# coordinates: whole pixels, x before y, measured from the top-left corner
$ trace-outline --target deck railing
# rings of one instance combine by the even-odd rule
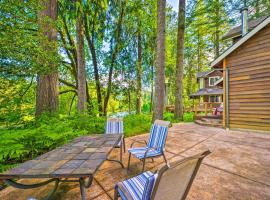
[[[204,113],[206,117],[210,112],[212,115],[213,109],[213,108],[217,108],[221,106],[222,102],[202,102],[200,103],[194,103],[194,105],[193,110],[196,116],[197,115],[200,113]]]

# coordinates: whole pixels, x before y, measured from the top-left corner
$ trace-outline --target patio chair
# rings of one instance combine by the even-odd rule
[[[114,147],[116,148],[120,148],[120,162],[122,163],[122,151],[126,151],[125,145],[125,141],[123,127],[123,119],[121,118],[108,118],[106,124],[105,130],[105,134],[122,134],[122,136],[121,141]],[[116,161],[114,160],[109,160],[112,161]],[[124,167],[123,166],[121,163],[122,167]]]
[[[187,196],[192,184],[195,177],[198,171],[203,159],[211,152],[209,150],[191,157],[186,158],[173,162],[169,165],[164,166],[155,174],[149,171],[143,173],[137,176],[119,183],[115,185],[114,200],[117,200],[120,196],[122,200],[184,200]]]
[[[164,149],[166,141],[168,131],[168,127],[170,123],[169,121],[156,120],[152,126],[148,143],[144,140],[143,141],[139,141],[135,140],[131,145],[129,150],[128,148],[129,155],[128,162],[128,170],[130,166],[131,155],[133,155],[137,158],[144,163],[143,164],[142,171],[144,171],[145,166],[145,162],[147,158],[151,158],[153,162],[153,158],[156,157],[163,156],[164,161],[167,163],[167,160],[164,153]],[[146,145],[145,147],[132,148],[135,143],[142,143]]]

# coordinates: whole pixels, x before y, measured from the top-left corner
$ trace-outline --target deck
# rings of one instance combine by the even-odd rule
[[[213,151],[211,155],[205,159],[195,180],[188,197],[189,200],[230,199],[242,200],[251,199],[270,199],[270,134],[257,133],[253,132],[230,131],[228,134],[224,129],[211,127],[200,126],[192,123],[186,124],[176,124],[170,129],[167,142],[166,155],[171,160],[192,155],[207,148]],[[113,188],[115,183],[132,176],[140,172],[141,166],[137,159],[131,159],[131,170],[129,173],[119,165],[117,163],[105,162],[96,175],[93,186],[87,190],[88,199],[103,200],[110,199],[109,196],[113,197]],[[9,187],[0,192],[0,200],[26,199],[30,197],[43,197],[50,189],[49,185],[43,188],[27,190],[23,191]],[[62,183],[55,199],[70,199],[68,200],[80,199],[80,192],[78,183]],[[146,164],[146,169],[151,170],[156,170],[161,163],[163,159],[156,159],[154,163],[150,162]],[[109,158],[115,158],[119,155],[118,150],[113,150]],[[127,154],[125,154],[124,160],[125,167],[127,164]],[[147,138],[147,134],[136,137],[139,138]],[[131,142],[127,140],[127,147]],[[105,193],[102,188],[106,191]]]

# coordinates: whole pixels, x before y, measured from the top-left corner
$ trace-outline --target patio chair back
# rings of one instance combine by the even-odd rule
[[[123,134],[123,119],[121,118],[108,118],[107,121],[106,125],[106,129],[105,133],[108,134]]]
[[[173,162],[168,167],[167,165],[161,168],[162,169],[158,172],[158,176],[151,196],[151,200],[184,200],[189,192],[190,188],[200,166],[202,161],[210,152],[209,150],[194,156]]]
[[[167,136],[168,131],[168,127],[170,123],[169,121],[156,120],[152,126],[150,134],[149,142],[148,143],[148,147],[152,148],[156,148],[161,151],[162,150],[164,149],[165,144]]]

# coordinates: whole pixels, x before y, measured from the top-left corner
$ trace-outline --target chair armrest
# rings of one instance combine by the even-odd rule
[[[150,147],[152,148],[148,148],[145,153],[144,155],[144,159],[145,159],[150,149],[151,150],[157,150],[157,148],[155,147]]]
[[[130,139],[134,141],[132,142],[130,148],[132,148],[135,143],[139,143],[147,145],[147,144],[146,140],[140,139],[142,140],[136,140]]]

